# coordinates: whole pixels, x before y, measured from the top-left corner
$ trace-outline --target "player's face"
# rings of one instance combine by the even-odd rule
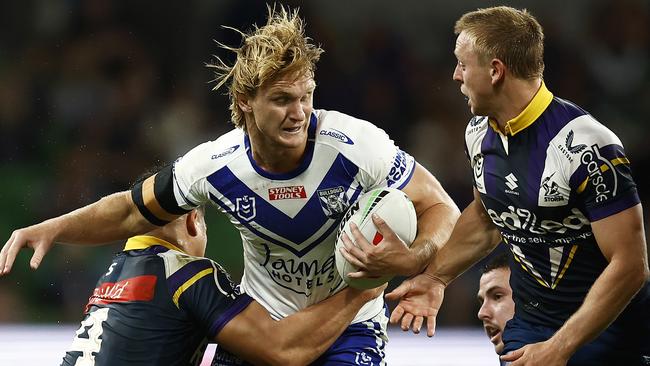
[[[315,83],[311,75],[305,75],[287,74],[279,77],[261,86],[254,97],[248,100],[248,105],[250,109],[247,120],[247,130],[252,141],[257,144],[262,144],[261,148],[287,149],[302,148],[306,147],[308,125],[310,116],[313,110],[313,94],[315,87]]]
[[[478,313],[478,317],[483,323],[484,330],[494,345],[496,353],[500,353],[504,347],[502,339],[502,333],[506,323],[509,320],[514,316],[514,303],[512,299],[512,292],[509,284],[510,270],[506,268],[498,268],[483,274],[481,278],[477,297],[481,306]]]
[[[460,82],[460,91],[467,99],[468,105],[472,114],[479,116],[490,116],[490,97],[492,93],[491,67],[489,63],[481,61],[480,57],[473,49],[473,41],[463,30],[457,38],[454,52],[457,58],[457,64],[454,71],[453,80]]]

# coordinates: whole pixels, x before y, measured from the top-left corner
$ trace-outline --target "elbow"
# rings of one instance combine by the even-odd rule
[[[288,352],[278,352],[272,355],[268,359],[268,364],[272,366],[302,366],[308,364],[309,360],[300,357],[300,355],[297,355],[293,352]]]

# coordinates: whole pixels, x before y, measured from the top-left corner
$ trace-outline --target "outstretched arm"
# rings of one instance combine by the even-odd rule
[[[325,352],[348,326],[361,307],[368,301],[380,295],[385,286],[374,289],[362,291],[351,288],[347,288],[327,299],[279,321],[273,320],[265,309],[258,302],[253,302],[243,311],[224,326],[215,339],[220,345],[250,362],[261,365],[280,365],[285,366],[309,364]]]
[[[341,252],[348,261],[360,270],[348,275],[352,278],[360,278],[378,275],[399,275],[410,276],[421,272],[427,265],[438,248],[447,241],[460,214],[459,209],[434,176],[419,164],[417,164],[411,181],[405,186],[403,190],[413,202],[418,218],[418,228],[417,235],[410,247],[405,246],[401,240],[383,220],[373,217],[373,222],[384,238],[381,246],[373,246],[361,236],[356,239],[356,246],[347,241]]]
[[[124,191],[107,196],[94,203],[58,217],[47,220],[38,224],[14,231],[0,252],[0,276],[10,272],[18,252],[25,247],[33,248],[34,252],[29,265],[34,269],[38,268],[44,256],[55,242],[77,244],[94,244],[108,242],[127,238],[133,235],[147,232],[156,226],[151,224],[141,215],[133,201],[129,191]]]
[[[639,204],[619,213],[592,223],[592,228],[599,248],[609,263],[590,289],[582,305],[549,340],[540,343],[530,344],[501,358],[506,361],[514,361],[512,365],[527,365],[535,359],[535,365],[565,364],[579,347],[592,340],[604,330],[620,313],[648,279],[647,249],[644,234],[641,205]]]
[[[444,290],[448,284],[479,260],[487,255],[497,246],[501,239],[500,234],[486,213],[477,191],[474,191],[475,198],[462,213],[453,231],[449,240],[438,252],[422,274],[405,281],[393,291],[385,296],[390,300],[401,300],[389,318],[392,324],[401,320],[401,329],[406,330],[411,329],[417,334],[426,319],[428,336],[433,336],[435,325],[435,318],[443,300]]]

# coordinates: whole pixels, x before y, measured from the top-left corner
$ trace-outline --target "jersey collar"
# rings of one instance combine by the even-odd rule
[[[130,250],[145,249],[157,245],[163,246],[171,250],[178,251],[184,253],[184,251],[176,246],[164,240],[157,237],[144,235],[135,236],[128,239],[124,248],[124,251]]]
[[[505,125],[505,134],[508,136],[512,136],[528,127],[539,118],[539,116],[543,113],[553,100],[553,95],[546,87],[544,82],[542,82],[541,87],[526,108],[516,117],[508,121]],[[500,132],[496,121],[490,119],[490,125],[495,131]]]

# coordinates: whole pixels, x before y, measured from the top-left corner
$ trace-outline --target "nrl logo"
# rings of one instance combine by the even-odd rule
[[[238,217],[245,221],[249,221],[256,217],[255,197],[247,196],[236,198],[236,205],[235,210]]]
[[[583,144],[573,145],[574,133],[571,129],[566,138],[565,145],[569,152],[573,154],[575,154],[579,153],[584,150],[587,146],[588,145]]]

